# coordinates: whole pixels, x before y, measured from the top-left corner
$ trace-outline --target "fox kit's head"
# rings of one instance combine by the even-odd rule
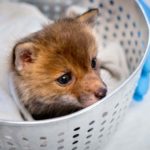
[[[82,15],[75,18],[67,18],[59,20],[50,25],[45,26],[43,29],[19,41],[15,46],[13,52],[13,64],[12,68],[14,73],[14,78],[15,84],[19,98],[23,103],[27,109],[32,115],[36,119],[43,119],[60,116],[79,110],[88,106],[96,102],[102,98],[106,95],[106,87],[99,75],[98,61],[96,60],[97,50],[96,40],[92,30],[98,11],[96,8],[87,12]]]

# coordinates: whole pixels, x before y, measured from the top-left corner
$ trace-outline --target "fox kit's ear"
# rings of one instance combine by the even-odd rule
[[[92,26],[92,28],[95,24],[97,17],[99,13],[99,9],[90,9],[90,10],[84,13],[76,18],[78,21],[86,23]]]
[[[15,44],[17,45],[14,47],[13,56],[13,63],[15,67],[16,70],[18,71],[22,71],[22,70],[27,68],[29,65],[35,61],[37,55],[37,51],[35,49],[33,45],[33,43],[28,42],[26,43]]]

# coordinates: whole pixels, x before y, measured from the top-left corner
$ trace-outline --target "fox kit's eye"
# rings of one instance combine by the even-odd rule
[[[91,66],[94,70],[96,67],[96,58],[93,58],[91,62]]]
[[[72,80],[72,76],[71,72],[67,72],[69,73],[66,73],[61,76],[57,79],[57,82],[62,85],[66,85],[67,84]]]

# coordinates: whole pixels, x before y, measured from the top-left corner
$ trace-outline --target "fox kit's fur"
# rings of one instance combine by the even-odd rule
[[[93,34],[92,30],[98,11],[96,8],[87,12],[82,15],[75,18],[65,18],[57,21],[52,24],[46,26],[41,30],[37,32],[32,34],[25,38],[19,41],[15,46],[13,50],[12,70],[14,73],[14,80],[18,95],[21,101],[32,115],[34,119],[45,119],[65,115],[76,111],[86,107],[94,103],[106,95],[106,87],[99,75],[99,69],[96,60],[97,46],[95,37]]]

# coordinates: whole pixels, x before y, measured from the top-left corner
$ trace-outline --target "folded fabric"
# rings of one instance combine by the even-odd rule
[[[13,120],[18,121],[22,120],[22,118],[17,107],[12,99],[12,97],[5,91],[0,87],[0,120]]]
[[[106,84],[108,89],[108,93],[112,92],[114,90],[127,78],[129,74],[129,70],[127,66],[127,62],[126,61],[124,52],[122,48],[119,44],[119,43],[110,42],[100,51],[99,51],[98,55],[98,59],[100,59],[101,63],[101,68],[100,70],[102,79],[103,79]]]
[[[26,4],[22,3],[23,4],[13,3],[0,3],[0,55],[0,119],[7,120],[11,120],[18,121],[23,120],[22,116],[20,114],[20,107],[19,110],[16,104],[13,100],[9,90],[8,81],[9,71],[9,67],[11,59],[11,55],[12,49],[15,43],[21,38],[27,35],[32,32],[34,32],[40,29],[41,29],[42,25],[50,21],[45,17],[40,12],[36,7]]]
[[[9,66],[11,60],[11,56],[12,48],[17,40],[31,33],[41,29],[42,25],[51,21],[47,19],[44,15],[42,15],[38,9],[33,6],[25,4],[9,3],[0,3],[0,22],[1,26],[0,31],[0,50],[1,48],[0,57],[0,86],[1,84],[0,91],[0,119],[11,120],[23,120],[20,114],[21,111],[23,115],[28,121],[33,119],[23,106],[18,99],[11,79],[10,81],[10,77]],[[99,49],[98,58],[101,62],[100,71],[103,79],[107,85],[110,93],[113,90],[125,80],[128,75],[128,71],[127,64],[125,59],[125,55],[121,47],[118,43],[108,42],[108,46],[107,44],[105,48],[101,46],[101,38],[99,34],[97,36],[99,43]],[[75,6],[69,8],[66,14],[70,16],[73,16],[77,14],[80,14],[86,9]],[[8,85],[8,80],[9,80],[9,84]]]

